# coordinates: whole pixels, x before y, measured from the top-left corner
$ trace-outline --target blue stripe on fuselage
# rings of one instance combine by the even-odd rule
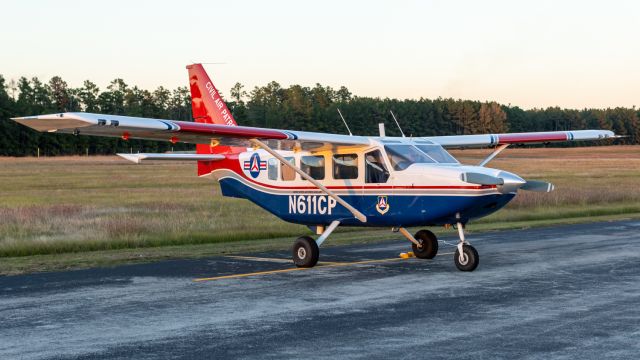
[[[339,204],[329,204],[328,196],[321,194],[300,194],[282,195],[263,192],[246,185],[236,179],[230,178],[222,178],[220,182],[222,192],[224,196],[248,199],[283,220],[294,223],[309,225],[328,224],[335,220],[341,220],[342,225],[359,226],[410,226],[451,224],[456,222],[455,213],[460,212],[465,223],[470,219],[487,216],[505,206],[516,194],[509,194],[502,195],[496,194],[478,196],[450,195],[387,195],[389,210],[384,214],[380,214],[376,208],[378,201],[378,195],[341,195],[339,196],[367,216],[367,222],[363,223],[353,217],[351,213]],[[308,199],[313,196],[317,199]],[[336,206],[330,209],[330,205]]]

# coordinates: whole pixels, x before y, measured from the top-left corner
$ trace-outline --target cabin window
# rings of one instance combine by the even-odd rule
[[[270,158],[268,161],[268,179],[271,180],[277,180],[278,174],[278,160],[274,158]]]
[[[386,183],[389,177],[389,173],[386,167],[380,150],[376,150],[365,154],[365,179],[366,183]]]
[[[333,156],[333,179],[358,179],[358,156],[355,154],[338,154]]]
[[[282,163],[281,168],[281,177],[283,181],[290,181],[295,180],[296,172],[290,167]],[[283,157],[290,163],[295,166],[295,158],[293,157]]]
[[[301,170],[306,173],[314,179],[319,180],[323,180],[325,176],[325,163],[324,156],[301,156]]]

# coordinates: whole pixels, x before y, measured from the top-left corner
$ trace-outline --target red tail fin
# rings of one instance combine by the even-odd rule
[[[201,64],[193,64],[187,66],[189,76],[193,116],[196,122],[236,126],[236,122],[226,105]]]
[[[195,122],[233,126],[237,126],[236,122],[222,98],[201,64],[193,64],[187,66],[189,77],[190,88],[192,103],[192,114]],[[223,154],[238,153],[247,149],[227,146],[211,146],[215,144],[196,144],[196,153],[201,154]],[[213,163],[208,161],[198,161],[198,176],[209,174],[214,168]]]
[[[220,94],[202,66],[202,64],[186,65],[189,72],[189,86],[191,89],[191,108],[193,112],[194,121],[209,124],[217,124],[222,125],[237,126],[236,121],[224,102]],[[246,149],[240,148],[228,146],[212,146],[209,144],[196,144],[196,153],[201,154],[224,154],[241,152]],[[198,173],[207,171],[203,168],[207,165],[198,160]]]

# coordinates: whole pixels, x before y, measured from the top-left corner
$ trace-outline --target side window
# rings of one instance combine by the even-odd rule
[[[286,181],[290,181],[295,180],[296,172],[288,166],[287,166],[283,164],[281,166],[281,176],[282,180]],[[285,157],[285,159],[295,166],[295,158],[293,157]]]
[[[333,156],[333,179],[358,179],[358,158],[356,154],[341,154]]]
[[[384,163],[382,155],[380,150],[375,150],[365,154],[365,179],[366,183],[386,183],[389,177],[389,173]]]
[[[301,170],[306,173],[314,179],[319,180],[324,179],[325,175],[325,163],[324,156],[301,156]]]
[[[278,160],[274,158],[270,158],[268,161],[268,178],[271,180],[277,180],[278,174]]]

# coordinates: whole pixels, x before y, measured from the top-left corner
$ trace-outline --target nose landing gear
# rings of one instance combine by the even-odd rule
[[[465,239],[463,225],[460,221],[457,224],[457,228],[460,240],[457,245],[457,249],[454,255],[454,261],[457,268],[461,271],[474,271],[479,264],[479,257],[478,253],[475,248],[468,243]]]

